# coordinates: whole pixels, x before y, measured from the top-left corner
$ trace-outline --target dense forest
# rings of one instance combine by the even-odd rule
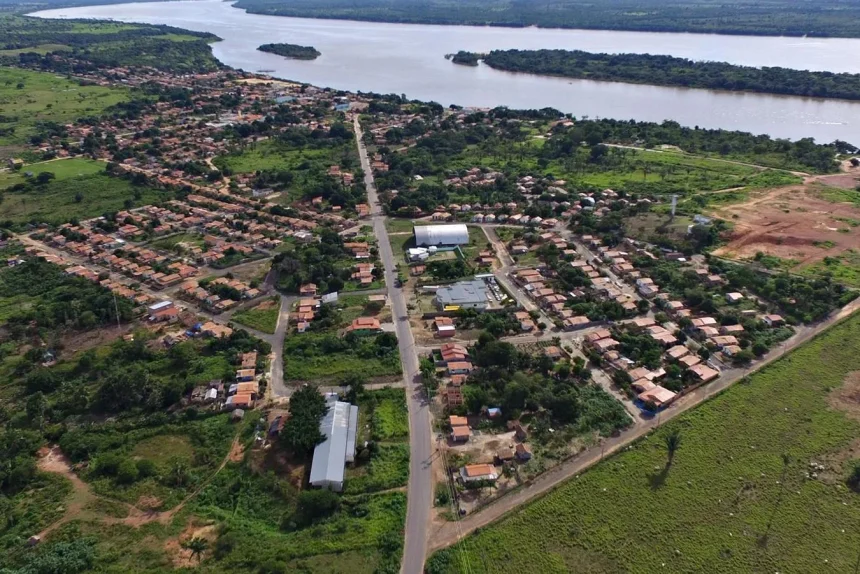
[[[258,47],[259,51],[276,54],[282,56],[294,59],[305,60],[314,60],[322,54],[312,46],[303,46],[294,44],[282,43],[271,43],[262,45]]]
[[[412,23],[486,25],[516,27],[535,26],[551,28],[569,28],[766,35],[859,37],[860,33],[860,0],[826,0],[815,2],[802,2],[795,0],[736,0],[730,3],[717,3],[710,0],[604,0],[598,3],[588,0],[562,0],[550,3],[533,0],[464,0],[454,3],[443,0],[289,0],[240,0],[233,6],[254,13],[287,16]]]
[[[68,63],[48,56],[53,53],[70,55],[94,67],[135,66],[150,66],[158,69],[180,73],[213,71],[222,67],[212,54],[209,43],[219,38],[211,33],[189,31],[165,25],[125,24],[88,20],[50,20],[19,16],[0,16],[0,64],[33,66],[68,71]]]
[[[485,55],[460,51],[451,58],[455,64],[476,65],[478,58],[493,69],[594,80],[641,84],[769,93],[785,95],[848,99],[855,100],[860,99],[860,74],[804,71],[778,67],[759,68],[719,62],[696,61],[664,55],[591,53],[577,50],[494,50]]]

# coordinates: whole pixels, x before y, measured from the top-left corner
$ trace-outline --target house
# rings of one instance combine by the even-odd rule
[[[785,323],[784,319],[780,315],[774,314],[770,314],[762,317],[763,322],[770,327],[776,327],[784,325]]]
[[[363,335],[378,333],[382,331],[379,320],[372,317],[360,317],[353,320],[350,326],[345,329],[345,332],[355,332],[356,334]]]
[[[507,426],[508,430],[513,430],[517,439],[523,441],[527,439],[527,433],[525,429],[520,421],[508,421]]]
[[[647,328],[655,325],[656,323],[654,319],[650,317],[639,317],[634,319],[628,323],[628,326],[636,330],[646,329]]]
[[[644,392],[639,394],[637,398],[643,402],[656,408],[660,408],[668,405],[676,398],[677,394],[659,385],[656,385],[652,388]]]
[[[495,457],[496,461],[500,464],[507,462],[509,462],[514,459],[514,450],[509,447],[501,447],[496,453]]]
[[[308,283],[310,284],[305,284],[300,286],[299,292],[300,296],[305,297],[315,297],[317,294],[317,285],[312,283]]]
[[[470,439],[471,435],[471,431],[468,426],[454,426],[450,434],[450,437],[453,442],[466,442]]]
[[[518,443],[515,447],[515,455],[517,459],[522,462],[528,462],[532,457],[532,453],[530,449],[527,444],[523,443]]]
[[[554,360],[558,360],[563,357],[563,353],[559,347],[553,346],[549,346],[544,349],[544,354],[548,357]]]
[[[683,345],[677,345],[667,350],[665,354],[666,354],[667,358],[674,360],[678,360],[683,357],[690,353],[689,349]]]
[[[449,317],[436,317],[434,320],[434,329],[437,337],[451,337],[455,335],[456,331],[453,320]]]
[[[498,477],[493,466],[489,464],[475,464],[465,466],[460,469],[460,475],[463,482],[496,481]]]
[[[444,391],[443,397],[448,407],[453,408],[464,405],[464,398],[461,386],[452,383],[452,384],[447,385]]]
[[[451,415],[449,418],[449,425],[453,428],[459,426],[464,426],[468,427],[468,419],[463,416]]]
[[[454,343],[445,343],[440,349],[440,353],[442,357],[442,361],[446,363],[468,360],[469,355],[468,350],[462,345]]]
[[[702,362],[701,358],[695,355],[690,354],[680,358],[678,362],[680,366],[688,369],[694,367]]]
[[[689,370],[698,381],[705,383],[709,382],[719,377],[719,372],[703,364],[699,364],[690,368]]]
[[[470,374],[473,369],[472,363],[468,361],[456,361],[447,363],[447,371],[449,375],[466,375]]]
[[[729,304],[733,304],[737,303],[745,297],[740,293],[736,292],[732,292],[725,295],[726,300]]]
[[[591,321],[585,316],[577,316],[564,319],[563,326],[566,331],[571,331],[582,328],[586,327]]]
[[[236,371],[236,380],[240,382],[254,381],[256,374],[254,367],[249,369],[240,369]]]

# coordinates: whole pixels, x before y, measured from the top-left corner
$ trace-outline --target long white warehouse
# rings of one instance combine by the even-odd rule
[[[354,462],[358,415],[358,407],[345,402],[338,401],[332,396],[327,401],[329,408],[328,413],[321,419],[320,430],[326,439],[315,448],[312,461],[309,483],[313,486],[324,488],[339,492],[343,489],[345,470],[345,463]]]
[[[448,225],[439,225],[415,226],[414,231],[416,246],[420,247],[439,246],[452,246],[469,244],[469,233],[466,224],[450,224]]]

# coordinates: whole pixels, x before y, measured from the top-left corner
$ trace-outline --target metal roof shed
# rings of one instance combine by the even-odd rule
[[[320,423],[320,430],[326,439],[315,448],[313,456],[309,483],[313,486],[327,488],[337,492],[342,491],[344,480],[344,470],[346,462],[354,460],[358,415],[358,408],[345,402],[329,400],[329,410]]]
[[[441,225],[415,226],[414,231],[416,246],[446,246],[463,245],[469,243],[469,234],[467,226],[463,224],[454,224],[452,225]]]

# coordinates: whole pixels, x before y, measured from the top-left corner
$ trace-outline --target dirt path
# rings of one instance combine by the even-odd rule
[[[176,506],[167,511],[143,510],[131,504],[99,496],[93,493],[90,485],[82,481],[74,471],[68,459],[56,445],[47,451],[38,462],[38,467],[41,471],[62,475],[71,482],[73,489],[72,499],[67,506],[65,514],[37,535],[42,539],[61,526],[86,514],[86,507],[100,499],[124,505],[129,513],[125,518],[89,515],[107,524],[121,524],[136,528],[149,523],[157,521],[162,524],[167,524],[192,500],[201,492],[228,463],[241,461],[244,455],[244,448],[239,441],[238,431],[227,454],[214,472]]]
[[[40,471],[62,475],[72,483],[73,494],[64,515],[38,534],[39,538],[43,539],[54,530],[66,523],[79,517],[87,505],[98,499],[92,492],[89,486],[85,483],[75,474],[67,457],[60,451],[59,447],[55,446],[45,452],[40,452],[41,457],[37,464]]]

